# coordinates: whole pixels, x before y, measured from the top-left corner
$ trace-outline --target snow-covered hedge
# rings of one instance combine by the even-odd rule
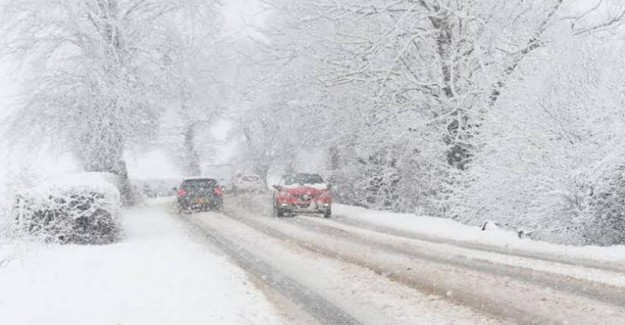
[[[37,186],[21,190],[16,193],[13,204],[12,215],[15,222],[15,230],[17,234],[51,243],[102,244],[112,243],[119,239],[121,230],[118,220],[121,206],[119,193],[111,176],[104,174],[86,173],[65,176],[62,180],[41,182]]]

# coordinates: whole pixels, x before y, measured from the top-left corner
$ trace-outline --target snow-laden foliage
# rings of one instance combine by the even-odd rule
[[[14,223],[13,231],[15,235],[49,243],[106,244],[117,241],[121,235],[121,225],[119,224],[120,198],[119,192],[114,184],[114,177],[96,174],[79,174],[71,176],[67,175],[60,181],[43,181],[35,186],[22,189],[16,193],[12,209],[12,216]]]
[[[514,1],[509,3],[440,1],[397,1],[392,3],[342,0],[338,1],[273,1],[278,19],[272,20],[267,33],[269,40],[260,58],[277,61],[275,74],[265,74],[267,88],[259,84],[254,94],[270,92],[267,100],[253,102],[259,107],[246,120],[261,121],[268,126],[277,123],[284,127],[272,129],[271,137],[279,139],[278,151],[262,146],[253,146],[262,153],[272,152],[289,165],[289,151],[292,146],[315,144],[327,148],[337,179],[345,190],[347,202],[379,208],[402,210],[424,209],[429,213],[441,215],[445,208],[442,202],[455,170],[463,170],[474,154],[474,136],[485,113],[498,99],[503,88],[520,63],[543,45],[543,39],[554,27],[555,15],[563,10],[558,2],[533,1],[527,5]],[[260,131],[254,138],[264,138]],[[251,151],[249,156],[260,156]]]
[[[546,239],[578,243],[615,244],[624,242],[624,229],[623,173],[625,153],[625,144],[622,133],[625,128],[625,95],[621,88],[625,71],[620,63],[624,58],[620,51],[612,51],[614,45],[605,45],[598,41],[584,40],[589,46],[582,48],[572,43],[562,47],[563,51],[550,53],[542,59],[549,64],[534,60],[532,66],[527,68],[526,79],[515,83],[496,108],[484,121],[480,137],[485,144],[472,166],[464,176],[466,187],[457,189],[460,201],[454,217],[475,223],[485,219],[495,220],[511,227],[536,229],[536,235]],[[540,64],[541,72],[530,74]]]
[[[130,147],[144,144],[158,134],[161,114],[167,101],[176,99],[185,88],[180,86],[182,80],[185,43],[177,28],[178,13],[185,10],[189,13],[202,12],[203,3],[190,1],[136,0],[109,0],[49,1],[11,0],[3,7],[3,48],[0,55],[19,60],[26,87],[23,106],[14,115],[11,128],[6,135],[18,146],[29,147],[45,142],[52,142],[56,147],[70,151],[80,160],[86,171],[109,172],[119,176],[122,180],[120,189],[125,203],[132,204],[134,200],[127,172],[124,154]]]
[[[262,170],[288,171],[298,164],[297,150],[306,147],[325,150],[328,160],[321,169],[330,170],[339,201],[375,208],[424,213],[480,224],[485,220],[494,220],[505,226],[541,229],[536,235],[553,241],[605,243],[596,234],[617,228],[615,214],[598,206],[618,206],[612,195],[596,197],[596,186],[609,193],[619,186],[615,172],[620,166],[608,167],[607,160],[618,162],[616,135],[621,128],[619,73],[611,69],[621,59],[602,56],[590,50],[602,44],[604,53],[618,45],[608,36],[622,27],[625,5],[618,1],[484,1],[388,1],[366,0],[299,1],[265,0],[273,14],[264,31],[265,38],[250,47],[250,68],[240,73],[250,86],[241,93],[249,98],[249,114],[243,114],[238,130],[247,141],[240,159]]]
[[[49,141],[73,152],[86,170],[110,172],[121,177],[121,194],[127,203],[133,200],[131,184],[124,161],[130,147],[143,147],[160,132],[185,174],[198,174],[202,162],[220,159],[212,146],[211,127],[217,120],[233,117],[237,120],[230,136],[240,149],[234,163],[263,176],[312,166],[301,153],[307,150],[324,162],[315,168],[334,184],[338,201],[379,209],[414,212],[480,224],[488,220],[551,240],[579,243],[612,244],[622,242],[621,199],[625,150],[619,133],[623,128],[622,61],[620,40],[615,40],[625,21],[625,3],[617,0],[513,0],[509,1],[403,0],[259,0],[266,21],[256,30],[239,39],[220,32],[211,1],[107,0],[50,1],[10,0],[4,9],[2,57],[18,57],[29,83],[26,100],[15,115],[6,135],[21,148]]]

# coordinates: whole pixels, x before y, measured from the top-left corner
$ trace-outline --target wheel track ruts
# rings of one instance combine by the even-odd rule
[[[512,305],[508,305],[504,308],[496,307],[495,309],[491,302],[478,299],[468,292],[457,293],[452,296],[448,295],[449,289],[442,286],[437,286],[420,279],[408,278],[396,273],[392,273],[387,270],[369,262],[340,255],[305,241],[301,240],[260,223],[256,222],[250,218],[242,217],[230,213],[226,214],[233,219],[271,237],[286,241],[299,247],[320,255],[367,268],[378,274],[384,275],[388,278],[394,281],[408,286],[426,294],[438,296],[456,304],[468,307],[479,313],[486,313],[500,320],[536,324],[552,324],[552,320],[528,314],[526,311],[516,308]],[[500,312],[505,309],[505,313]]]
[[[330,221],[389,235],[424,241],[437,244],[446,244],[468,249],[501,254],[516,257],[521,257],[549,262],[594,269],[610,272],[625,273],[625,265],[623,264],[605,261],[595,261],[586,259],[579,257],[570,257],[562,258],[548,253],[534,252],[528,252],[521,249],[506,247],[501,247],[479,243],[474,243],[446,238],[408,231],[362,221],[357,221],[343,216],[339,214],[335,214]],[[262,208],[261,203],[270,199],[263,197],[251,197],[249,202],[245,201],[248,208]]]
[[[274,267],[264,261],[261,260],[239,245],[219,234],[219,232],[205,224],[192,219],[178,218],[187,224],[195,232],[212,243],[230,257],[230,259],[242,269],[258,279],[264,282],[289,299],[323,324],[344,324],[348,325],[352,324],[356,325],[361,323],[344,311],[335,306],[318,294],[307,288],[296,280],[284,274]]]
[[[228,216],[235,220],[255,229],[269,236],[294,243],[303,248],[322,255],[368,268],[377,273],[382,274],[395,281],[407,285],[425,293],[437,295],[455,303],[469,307],[479,312],[485,312],[501,319],[525,323],[558,323],[551,318],[531,314],[527,311],[501,301],[492,301],[487,298],[480,298],[469,292],[464,292],[455,287],[453,296],[449,296],[450,289],[428,283],[428,281],[396,272],[363,260],[339,254],[334,251],[330,251],[324,248],[271,227],[256,218],[242,217],[231,211],[227,211]],[[509,278],[516,275],[511,274],[494,274],[485,269],[475,271]],[[614,306],[614,298],[601,296],[601,302],[607,302]],[[416,257],[412,253],[412,257],[428,260],[443,265],[450,265],[445,261],[436,261],[426,258]],[[297,226],[297,219],[284,218],[285,221]],[[618,305],[622,305],[623,295],[621,292],[616,300]],[[405,251],[397,252],[394,246],[394,253],[407,255]],[[525,276],[523,280],[532,281],[530,277]],[[372,245],[369,241],[359,244]],[[345,233],[341,233],[341,239],[345,239]],[[466,269],[466,265],[457,265]],[[529,284],[537,285],[536,281]],[[561,288],[554,288],[557,292]],[[303,230],[311,231],[309,229],[303,228]]]
[[[349,237],[354,241],[361,243],[369,243],[376,242],[375,246],[383,247],[387,250],[391,250],[420,259],[442,264],[446,264],[490,274],[497,276],[508,277],[528,283],[546,287],[556,290],[584,296],[605,303],[625,308],[625,289],[600,283],[573,278],[569,276],[526,268],[494,263],[477,258],[471,259],[461,256],[457,258],[437,256],[426,252],[420,252],[404,247],[363,238],[360,234],[353,233],[312,220],[299,218],[288,222],[303,229],[314,227],[328,234],[339,235],[343,238]]]

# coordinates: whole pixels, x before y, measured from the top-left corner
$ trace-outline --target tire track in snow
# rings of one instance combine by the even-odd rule
[[[583,257],[563,257],[547,253],[535,252],[531,252],[516,248],[506,247],[501,247],[480,243],[476,243],[440,237],[427,234],[380,225],[361,220],[355,220],[339,214],[333,216],[330,220],[334,222],[380,233],[438,244],[444,244],[474,250],[500,254],[515,257],[519,257],[567,265],[575,267],[581,267],[610,272],[625,273],[625,265],[606,261],[597,261],[581,258]],[[271,198],[265,195],[246,196],[252,203],[244,201],[238,203],[246,203],[248,208],[270,210],[271,208],[270,204]]]
[[[335,306],[318,294],[307,288],[294,279],[284,274],[274,267],[255,256],[236,243],[226,238],[214,229],[203,223],[196,221],[191,218],[177,218],[187,224],[193,231],[212,243],[230,257],[232,261],[245,271],[259,279],[298,305],[323,324],[343,324],[347,325],[354,324],[361,324],[355,318]]]
[[[285,219],[278,220],[251,214],[244,216],[239,212],[228,211],[231,218],[270,236],[292,243],[316,253],[365,267],[396,281],[402,283],[429,294],[434,294],[481,312],[485,312],[503,319],[526,323],[556,323],[574,320],[578,317],[589,320],[593,318],[586,311],[604,310],[611,320],[625,321],[625,311],[620,308],[609,307],[590,302],[576,292],[571,296],[555,288],[546,288],[534,283],[527,283],[522,280],[531,280],[530,276],[520,280],[512,274],[484,272],[488,270],[467,270],[466,274],[484,281],[485,288],[480,284],[469,283],[469,278],[466,284],[458,282],[445,283],[444,273],[454,275],[466,267],[451,264],[446,260],[425,260],[427,267],[421,267],[422,274],[414,270],[389,267],[379,260],[370,260],[376,255],[360,256],[358,250],[374,252],[404,261],[404,266],[412,264],[416,258],[422,259],[410,254],[367,242],[353,242],[342,233],[331,235],[305,228],[296,229],[286,229],[290,223],[292,227],[298,227]],[[577,308],[577,315],[571,319],[568,311],[572,308]],[[496,279],[494,288],[497,294],[488,293],[493,283],[490,278]],[[609,297],[601,300],[615,303]],[[616,302],[624,300],[620,294]],[[559,314],[552,309],[559,307]],[[436,272],[427,268],[437,268]],[[503,284],[504,289],[496,287]],[[527,298],[520,297],[525,293]],[[352,244],[351,248],[343,248]],[[577,306],[583,306],[581,311]],[[517,289],[517,293],[510,289]]]
[[[355,220],[343,215],[338,214],[329,219],[323,219],[323,220],[363,229],[378,233],[437,244],[449,245],[461,248],[477,251],[499,254],[514,257],[518,257],[553,263],[562,264],[566,266],[581,267],[594,270],[619,273],[625,274],[625,265],[620,263],[605,261],[592,260],[581,257],[568,256],[564,257],[544,252],[532,252],[517,248],[511,247],[502,247],[481,243],[470,242],[440,237],[427,234],[380,225],[361,220]],[[260,195],[245,197],[253,203],[244,201],[239,203],[244,203],[248,209],[263,209],[267,211],[271,209],[270,202],[271,198],[262,194]]]
[[[413,249],[408,246],[401,246],[370,238],[365,238],[362,234],[358,234],[345,229],[335,227],[331,225],[331,221],[324,219],[317,220],[305,218],[298,218],[287,221],[303,229],[315,228],[319,232],[341,237],[364,244],[373,245],[389,250],[437,263],[446,264],[491,274],[495,276],[508,277],[560,291],[567,292],[576,295],[582,295],[595,300],[625,308],[625,292],[623,288],[595,282],[588,281],[554,273],[515,266],[507,265],[480,259],[460,255],[454,256],[444,256],[435,252],[429,252],[418,249]]]

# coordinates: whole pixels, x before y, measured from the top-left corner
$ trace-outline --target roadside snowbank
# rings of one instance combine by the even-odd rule
[[[226,258],[208,250],[206,246],[186,236],[183,226],[165,212],[161,204],[152,202],[148,207],[124,212],[123,219],[127,236],[122,243],[104,246],[33,246],[24,254],[0,271],[0,324],[225,324],[274,324],[279,322],[273,308],[249,281],[241,270],[230,264]]]
[[[469,226],[452,220],[432,217],[372,210],[359,207],[333,204],[333,213],[339,217],[358,222],[362,222],[401,231],[407,231],[436,239],[505,248],[511,250],[527,252],[529,254],[546,254],[602,262],[617,263],[625,268],[625,246],[602,247],[596,246],[573,246],[561,245],[519,238],[516,233],[499,229],[483,231],[477,227]]]

